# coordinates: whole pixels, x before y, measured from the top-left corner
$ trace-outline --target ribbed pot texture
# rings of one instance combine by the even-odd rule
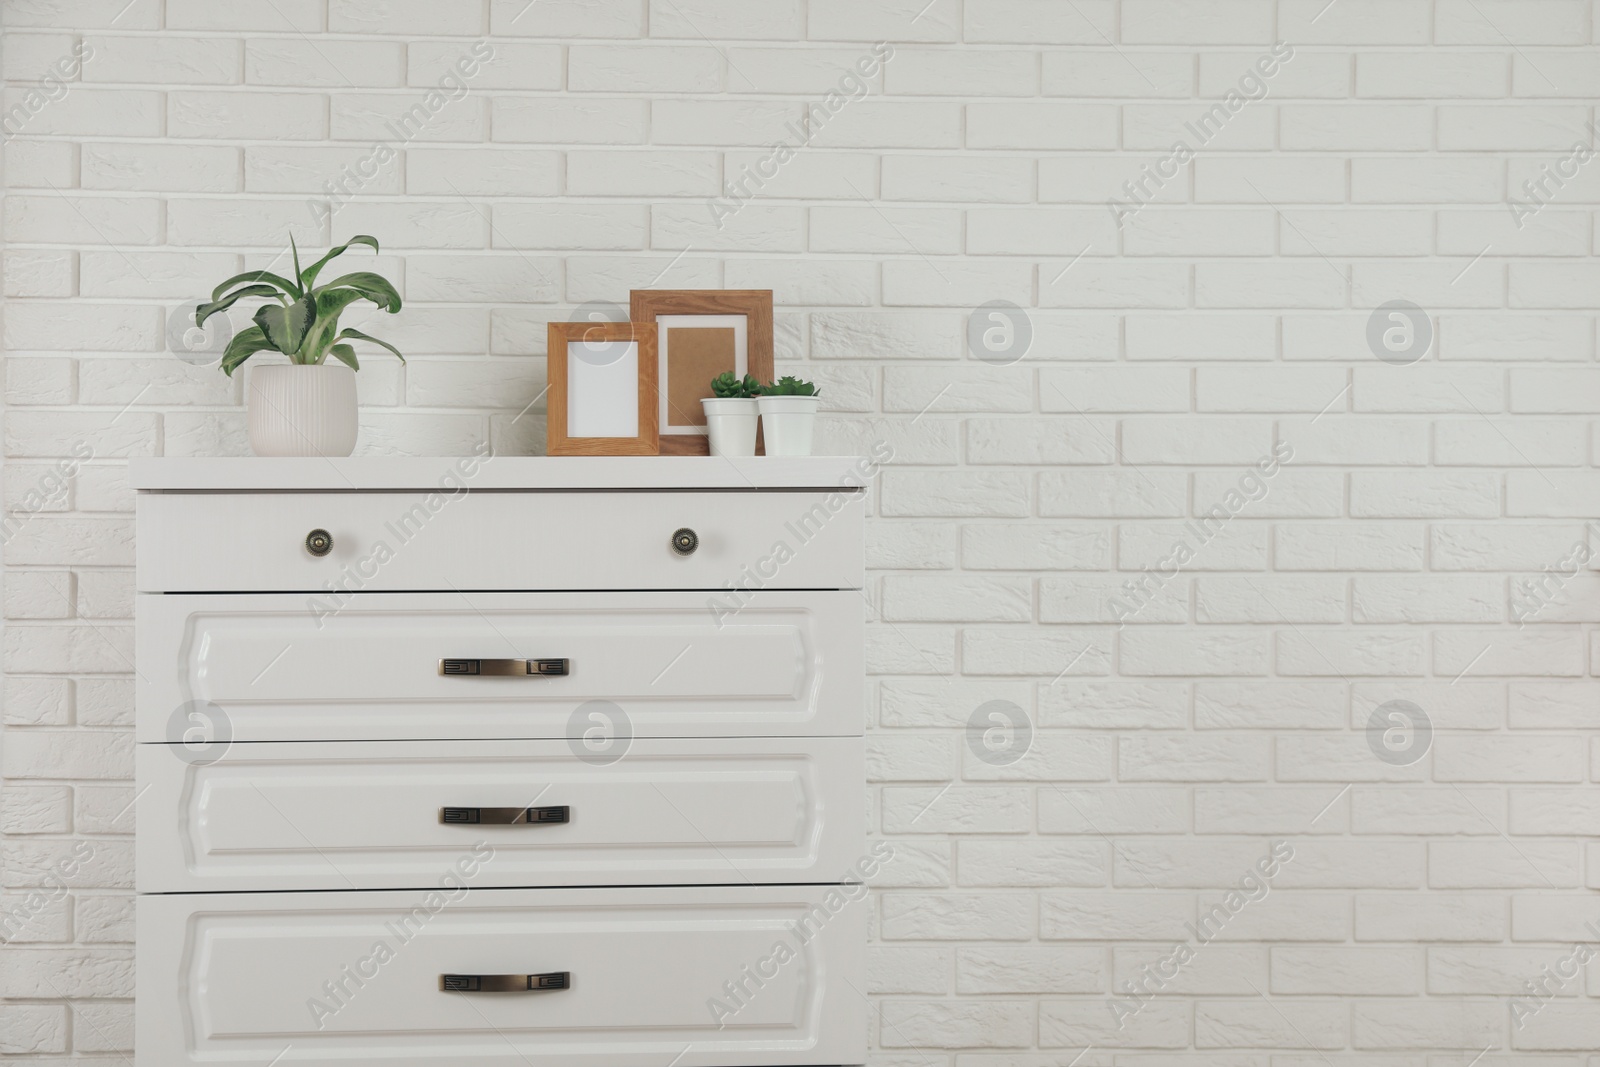
[[[337,457],[350,456],[357,439],[359,424],[354,371],[343,365],[306,366],[286,364],[268,364],[253,367],[249,381],[248,410],[249,439],[255,455],[266,457],[312,456]]]

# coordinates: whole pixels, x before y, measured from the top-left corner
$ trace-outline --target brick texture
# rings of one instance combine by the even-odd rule
[[[1594,248],[1600,171],[1591,144],[1600,62],[1591,0],[711,0],[0,0],[4,28],[5,678],[0,763],[0,1059],[20,1063],[121,1063],[131,1045],[131,498],[120,473],[127,456],[245,454],[243,391],[186,346],[182,313],[225,275],[363,231],[377,235],[406,310],[370,327],[408,352],[404,368],[375,354],[361,376],[364,454],[542,451],[543,324],[637,287],[773,287],[779,368],[823,383],[822,451],[894,450],[872,493],[868,588],[872,830],[896,846],[872,893],[873,1063],[886,1067],[1595,1066],[1597,975],[1560,976],[1575,943],[1600,939],[1598,583],[1590,572],[1600,447]]]

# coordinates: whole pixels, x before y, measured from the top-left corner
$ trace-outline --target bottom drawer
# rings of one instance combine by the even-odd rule
[[[145,895],[137,901],[136,1067],[218,1063],[312,1067],[513,1065],[621,1067],[858,1064],[865,1060],[864,887],[753,886],[626,889],[461,890],[454,900],[447,891]],[[510,982],[493,976],[566,975],[538,991],[451,991]]]

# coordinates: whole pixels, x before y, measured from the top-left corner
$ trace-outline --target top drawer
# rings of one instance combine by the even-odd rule
[[[786,589],[858,589],[863,585],[863,495],[860,491],[664,492],[531,492],[482,490],[457,495],[417,492],[251,492],[141,493],[137,504],[138,590],[148,592],[343,592],[477,590]],[[332,548],[320,558],[307,549],[307,535],[315,529],[332,535]],[[673,536],[680,528],[694,531],[698,544],[686,555],[674,549]]]

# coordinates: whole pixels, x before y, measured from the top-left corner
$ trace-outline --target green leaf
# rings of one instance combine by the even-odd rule
[[[307,297],[314,300],[316,309],[315,320],[300,348],[300,361],[309,364],[320,364],[324,362],[328,347],[336,341],[335,333],[339,330],[338,320],[344,309],[352,303],[363,298],[360,291],[350,288],[315,291]]]
[[[357,235],[344,244],[331,249],[320,259],[309,267],[302,273],[297,270],[297,276],[307,288],[311,287],[323,266],[334,258],[342,254],[353,245],[362,244],[371,247],[375,253],[379,251],[379,243],[375,238],[365,235]]]
[[[302,269],[296,238],[289,234],[294,272],[292,279],[262,269],[237,275],[218,286],[209,302],[195,306],[195,318],[199,324],[248,297],[274,301],[256,309],[252,326],[236,338],[224,367],[229,374],[253,352],[270,349],[284,353],[297,365],[321,365],[329,355],[357,369],[358,363],[353,345],[337,343],[347,338],[370,341],[404,358],[395,347],[353,328],[340,335],[339,319],[344,309],[358,300],[366,300],[392,314],[402,307],[401,295],[387,279],[371,271],[354,271],[318,288],[316,278],[326,264],[358,243],[379,251],[377,239],[361,234],[332,249],[315,262]]]
[[[356,272],[341,276],[314,291],[318,293],[344,287],[356,289],[362,296],[390,313],[397,313],[401,307],[401,298],[391,283],[380,275],[370,272]]]
[[[716,398],[736,398],[740,396],[741,382],[732,372],[723,372],[712,379],[710,386]]]
[[[775,383],[769,383],[761,387],[761,395],[770,396],[807,396],[820,395],[814,383],[791,376],[784,376]]]
[[[246,286],[229,294],[221,299],[196,306],[194,320],[197,327],[204,325],[205,321],[215,314],[226,310],[239,300],[248,297],[259,296],[282,300],[282,293],[274,286],[263,284]]]
[[[276,286],[291,296],[298,297],[304,292],[298,284],[271,272],[263,270],[242,273],[229,278],[214,289],[212,296],[213,301],[219,299],[225,291],[234,285],[243,282],[265,282]]]
[[[386,342],[366,334],[354,328],[346,328],[340,332],[337,339],[342,340],[346,338],[352,338],[367,341],[378,345],[386,349],[405,362],[404,357],[397,348]]]
[[[741,380],[731,372],[724,372],[711,380],[711,386],[714,396],[720,398],[749,398],[761,395],[762,387],[753,376],[747,374]]]
[[[299,351],[311,327],[316,311],[313,300],[307,295],[286,306],[271,304],[263,305],[254,316],[254,320],[272,346],[279,351],[292,356]]]
[[[274,346],[267,340],[262,330],[255,325],[244,329],[234,336],[226,348],[220,362],[221,369],[229,376],[252,355],[256,352],[264,350],[272,350]]]

